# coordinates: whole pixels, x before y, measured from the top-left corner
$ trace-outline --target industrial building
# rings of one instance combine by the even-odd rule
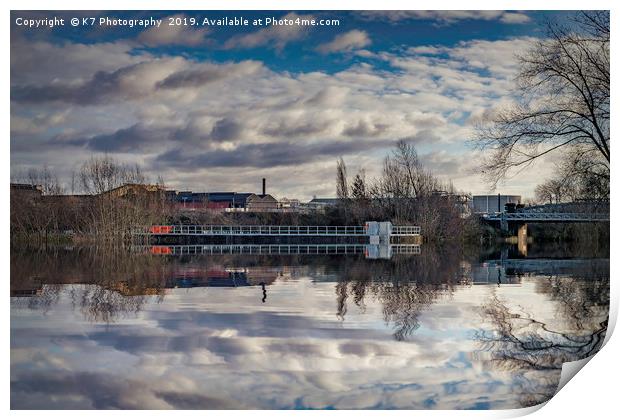
[[[308,207],[313,210],[317,210],[322,211],[326,209],[328,207],[332,207],[337,205],[339,201],[339,199],[335,198],[319,198],[315,197],[308,203]]]
[[[521,195],[504,195],[498,194],[496,195],[475,195],[472,197],[471,206],[474,214],[482,214],[499,213],[505,211],[506,204],[511,203],[516,205],[521,203]]]
[[[206,192],[176,191],[172,190],[166,192],[168,201],[172,203],[175,209],[183,211],[193,211],[214,210],[234,212],[252,211],[256,212],[267,211],[273,211],[279,209],[279,203],[274,197],[266,193],[266,181],[264,177],[262,185],[263,189],[262,194],[230,192]]]
[[[10,183],[10,191],[35,196],[42,196],[42,186],[38,185],[27,184],[21,183]]]
[[[238,209],[245,209],[247,205],[247,199],[254,194],[250,193],[224,192],[203,192],[181,191],[166,191],[168,201],[172,203],[175,209],[190,211],[213,210]]]

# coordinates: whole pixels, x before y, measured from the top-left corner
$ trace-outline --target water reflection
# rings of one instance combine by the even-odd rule
[[[557,387],[562,362],[590,356],[600,348],[607,326],[609,294],[609,260],[605,258],[524,258],[509,249],[471,259],[456,252],[435,252],[426,246],[418,256],[397,255],[389,260],[369,260],[362,255],[156,255],[123,249],[82,248],[11,252],[11,406],[19,408],[518,408],[547,400]]]
[[[555,392],[563,363],[577,360],[594,355],[600,348],[607,330],[609,293],[608,281],[594,281],[589,275],[587,279],[578,279],[579,275],[575,274],[573,278],[563,278],[559,276],[550,276],[541,279],[536,285],[537,292],[546,294],[556,305],[555,316],[547,320],[521,307],[515,307],[494,292],[481,308],[483,318],[491,322],[493,328],[488,330],[480,330],[475,337],[481,342],[481,352],[488,368],[497,368],[509,371],[519,378],[518,389],[522,405],[527,406],[534,405],[548,400]]]

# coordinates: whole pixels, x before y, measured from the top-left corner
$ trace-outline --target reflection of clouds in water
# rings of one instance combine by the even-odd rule
[[[556,386],[560,372],[519,372],[490,365],[491,354],[481,350],[476,333],[497,329],[490,318],[481,316],[481,308],[495,292],[510,309],[532,313],[537,320],[559,330],[587,330],[607,315],[604,294],[608,281],[575,283],[566,278],[524,277],[517,286],[452,286],[455,272],[418,260],[390,263],[383,262],[344,264],[343,272],[329,271],[328,266],[297,265],[288,276],[268,285],[268,302],[263,304],[261,287],[169,289],[160,294],[173,266],[158,267],[157,275],[144,275],[139,281],[119,283],[115,280],[133,274],[136,261],[121,262],[121,272],[113,277],[92,268],[95,287],[76,284],[58,285],[41,306],[24,305],[26,298],[12,299],[11,399],[13,407],[104,408],[291,408],[314,407],[360,408],[514,408],[530,402],[521,394],[537,390],[533,385]],[[402,336],[395,336],[400,322],[417,327]],[[372,281],[388,272],[392,282]],[[603,294],[598,311],[589,307]],[[59,261],[57,273],[71,272]],[[355,279],[338,283],[321,281],[328,279]],[[148,290],[155,292],[152,296],[132,295]],[[572,324],[576,310],[580,314],[579,324]],[[153,269],[149,259],[142,264],[145,270]],[[95,267],[77,260],[75,267]],[[98,299],[103,286],[111,289]],[[241,266],[232,258],[229,266]],[[590,283],[591,288],[578,287]],[[103,308],[103,317],[96,312]]]
[[[24,375],[20,380],[12,385],[12,390],[14,401],[28,402],[25,406],[13,403],[13,409],[25,408],[34,409],[42,408],[49,409],[57,408],[68,409],[74,408],[79,409],[87,408],[102,409],[136,409],[143,408],[160,409],[202,407],[208,407],[218,409],[240,407],[240,401],[224,400],[213,398],[198,392],[192,392],[189,388],[190,383],[186,380],[180,383],[172,378],[160,382],[156,388],[147,382],[101,373],[77,372],[58,372],[50,371],[42,374],[33,373]],[[40,395],[53,396],[53,398],[41,398]]]
[[[375,407],[380,408],[507,408],[521,405],[514,390],[524,378],[515,376],[509,371],[491,369],[471,355],[479,349],[478,343],[468,338],[481,326],[478,305],[494,287],[458,288],[449,298],[443,297],[420,314],[421,327],[405,342],[394,341],[390,325],[383,321],[382,303],[370,295],[366,296],[364,312],[351,304],[346,318],[340,321],[335,315],[333,283],[314,284],[305,280],[270,286],[270,306],[261,305],[256,288],[173,291],[164,302],[147,304],[140,314],[111,326],[86,324],[68,305],[64,295],[52,314],[22,313],[12,329],[12,408],[36,404],[41,407],[152,408],[336,407],[341,408]],[[557,312],[553,302],[543,295],[532,293],[538,282],[534,279],[517,288],[503,288],[499,292],[512,305],[535,309],[543,318],[551,320]],[[547,379],[554,384],[560,377],[552,372]],[[40,328],[42,319],[55,328]],[[545,377],[534,377],[529,380],[541,381]]]

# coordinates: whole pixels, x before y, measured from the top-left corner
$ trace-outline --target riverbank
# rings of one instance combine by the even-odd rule
[[[528,224],[526,240],[526,244],[555,244],[563,247],[603,249],[609,248],[610,239],[609,222],[595,224]],[[463,228],[460,235],[449,239],[439,240],[430,232],[422,231],[422,235],[416,237],[394,238],[394,243],[410,243],[414,244],[431,243],[440,247],[450,247],[459,246],[465,249],[508,243],[520,244],[523,240],[514,235],[507,234],[497,228],[471,218],[463,223]],[[95,233],[77,233],[69,231],[49,232],[17,233],[11,234],[11,246],[24,247],[39,247],[61,245],[93,245],[107,243],[129,244],[137,242],[144,243],[144,239],[138,239],[129,232],[120,232],[102,236]],[[248,239],[223,236],[211,238],[184,236],[166,238],[162,237],[150,242],[157,244],[236,244],[249,243],[264,244],[268,243],[281,244],[331,243],[335,244],[356,243],[365,243],[367,238],[329,237],[267,237],[255,236]],[[333,221],[321,214],[316,215],[282,214],[277,215],[256,213],[257,214],[215,215],[208,220],[200,220],[205,224],[218,224],[234,226],[243,225],[251,226],[266,225],[307,226],[333,226]],[[190,220],[196,224],[199,220]]]

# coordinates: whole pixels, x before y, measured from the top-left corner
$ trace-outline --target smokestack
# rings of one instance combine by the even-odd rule
[[[263,196],[266,195],[266,179],[264,178],[262,178],[262,194]]]

